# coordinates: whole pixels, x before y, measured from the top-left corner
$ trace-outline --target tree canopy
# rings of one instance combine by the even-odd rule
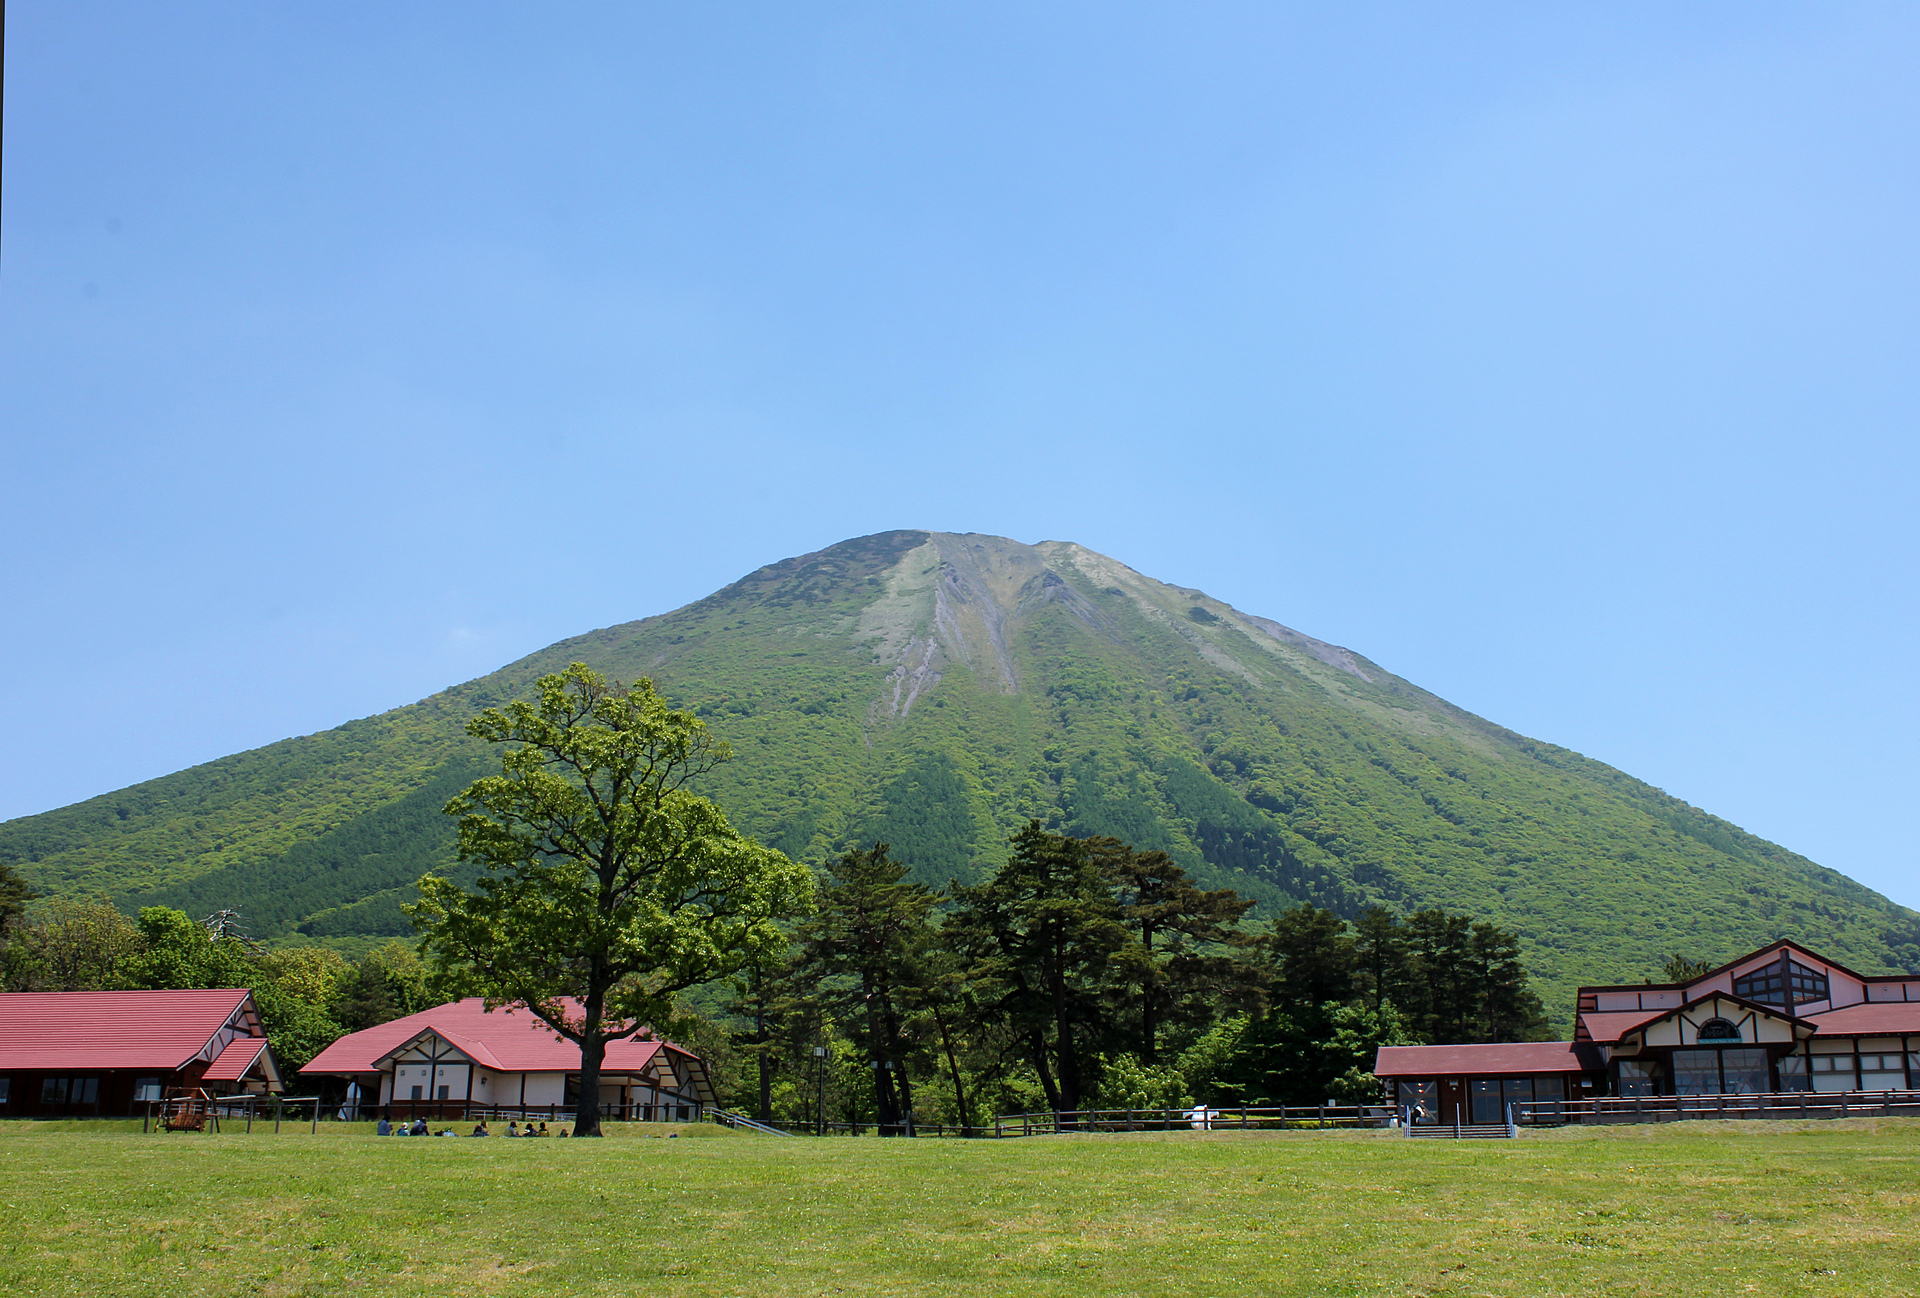
[[[675,1027],[677,994],[735,972],[787,944],[775,918],[806,908],[813,888],[805,868],[735,832],[718,806],[688,786],[731,755],[693,714],[668,708],[645,678],[626,688],[577,663],[537,681],[534,698],[484,710],[467,725],[472,736],[504,746],[500,774],[478,778],[446,806],[458,819],[459,859],[482,870],[471,891],[435,874],[420,880],[421,900],[408,909],[437,968],[447,981],[496,1003],[524,1006],[583,1052],[575,1134],[599,1133],[599,1077],[608,1042]]]

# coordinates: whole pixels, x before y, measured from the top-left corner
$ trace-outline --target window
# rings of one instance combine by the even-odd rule
[[[1671,1061],[1674,1093],[1679,1096],[1711,1095],[1720,1093],[1719,1050],[1683,1050],[1673,1052]]]
[[[437,1092],[437,1098],[443,1101],[449,1099],[450,1091],[449,1085],[438,1085]]]
[[[1809,1060],[1812,1077],[1812,1090],[1826,1093],[1856,1090],[1855,1055],[1816,1055]]]
[[[1750,972],[1734,979],[1733,993],[1743,998],[1767,1004],[1796,1005],[1828,999],[1829,989],[1827,976],[1790,958]]]
[[[1657,1064],[1650,1060],[1629,1060],[1618,1061],[1618,1095],[1625,1097],[1651,1096],[1659,1094]]]
[[[1812,1084],[1808,1072],[1808,1060],[1805,1056],[1792,1055],[1781,1058],[1778,1063],[1780,1089],[1785,1092],[1803,1092],[1812,1089]]]
[[[1534,1096],[1533,1082],[1531,1078],[1508,1078],[1502,1080],[1502,1093],[1503,1113],[1501,1121],[1505,1120],[1505,1109],[1510,1107],[1517,1119],[1523,1117],[1527,1108],[1531,1106]]]
[[[1861,1075],[1860,1084],[1862,1090],[1896,1090],[1905,1089],[1907,1082],[1903,1056],[1899,1054],[1861,1055],[1860,1062]]]
[[[133,1098],[135,1103],[159,1102],[163,1099],[161,1080],[157,1077],[144,1077],[136,1080]]]
[[[42,1081],[41,1108],[46,1109],[74,1108],[94,1105],[97,1099],[98,1078],[44,1077]]]
[[[1411,1118],[1417,1124],[1435,1124],[1439,1122],[1438,1101],[1438,1084],[1433,1081],[1400,1081],[1397,1085],[1397,1105],[1410,1113],[1417,1108],[1423,1110],[1423,1115]]]
[[[1729,1048],[1720,1051],[1723,1093],[1738,1095],[1762,1094],[1772,1090],[1767,1052],[1761,1048]]]
[[[1711,1041],[1738,1041],[1742,1039],[1739,1028],[1729,1020],[1719,1017],[1714,1017],[1701,1024],[1697,1034],[1697,1039],[1702,1042]]]
[[[1532,1111],[1536,1120],[1554,1122],[1560,1121],[1563,1115],[1564,1079],[1559,1076],[1536,1076],[1532,1081],[1534,1103]]]
[[[410,1099],[416,1101],[422,1099],[423,1095],[423,1086],[419,1084],[413,1084],[410,1089]]]
[[[10,1077],[0,1076],[0,1105],[6,1105],[9,1101],[10,1089]]]
[[[1505,1121],[1501,1095],[1501,1082],[1496,1079],[1476,1079],[1470,1082],[1471,1110],[1470,1121],[1476,1125],[1488,1125],[1501,1124]]]

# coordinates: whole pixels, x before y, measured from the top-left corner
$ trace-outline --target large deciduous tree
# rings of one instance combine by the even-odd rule
[[[422,900],[408,909],[435,964],[454,985],[485,996],[491,1004],[523,1006],[582,1052],[575,1134],[599,1135],[598,1084],[608,1043],[676,1026],[675,995],[778,953],[787,943],[774,918],[806,908],[813,884],[805,868],[737,833],[716,804],[687,787],[731,755],[693,714],[669,708],[645,678],[624,688],[579,663],[537,681],[535,699],[487,709],[467,724],[468,734],[506,747],[501,774],[478,779],[446,806],[457,817],[460,859],[484,871],[471,892],[431,874],[421,880]]]

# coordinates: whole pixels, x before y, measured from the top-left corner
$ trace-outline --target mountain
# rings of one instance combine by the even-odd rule
[[[1464,910],[1517,930],[1549,1011],[1563,1015],[1575,983],[1649,978],[1670,952],[1713,961],[1789,936],[1871,973],[1920,964],[1920,917],[1856,883],[1600,763],[1472,716],[1358,655],[1069,543],[1025,544],[985,535],[889,531],[770,565],[681,610],[575,637],[405,708],[223,759],[0,827],[0,857],[49,895],[107,894],[122,906],[237,907],[267,940],[356,943],[408,930],[398,908],[421,872],[454,867],[444,801],[494,760],[461,729],[476,710],[524,694],[537,676],[579,659],[622,681],[650,675],[668,698],[701,714],[737,753],[706,785],[744,831],[815,863],[849,844],[883,838],[929,882],[974,881],[1001,861],[1007,835],[1031,816],[1075,834],[1105,833],[1171,853],[1210,886],[1234,886],[1271,909],[1303,899],[1351,915],[1368,904]]]

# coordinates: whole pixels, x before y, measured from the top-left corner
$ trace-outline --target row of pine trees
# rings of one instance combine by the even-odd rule
[[[729,1103],[772,1122],[847,1121],[897,1128],[908,1120],[970,1127],[997,1112],[1371,1101],[1379,1094],[1369,1068],[1383,1044],[1539,1039],[1546,1025],[1510,932],[1436,909],[1401,918],[1377,907],[1349,922],[1304,904],[1257,926],[1246,922],[1253,903],[1229,890],[1203,890],[1164,852],[1141,852],[1115,839],[1062,837],[1034,823],[1015,836],[1008,861],[989,881],[941,894],[916,883],[884,843],[840,857],[821,884],[817,912],[800,925],[784,962],[747,971],[725,1011],[732,1025],[724,1040],[705,1041]]]
[[[1068,838],[1031,823],[1013,838],[1008,862],[986,882],[941,893],[920,885],[884,843],[842,855],[821,879],[815,913],[797,925],[787,954],[685,1007],[694,1049],[708,1059],[723,1104],[775,1122],[974,1126],[1009,1111],[1370,1102],[1379,1092],[1369,1067],[1385,1043],[1538,1040],[1546,1026],[1510,932],[1438,908],[1401,917],[1374,907],[1352,921],[1304,904],[1256,925],[1247,919],[1253,903],[1230,890],[1201,890],[1165,852],[1139,851],[1114,838]],[[0,877],[0,986],[9,991],[251,986],[282,1066],[295,1071],[338,1036],[429,1007],[445,996],[410,945],[392,941],[352,960],[321,946],[262,950],[234,931],[159,907],[130,920],[105,903],[58,901],[29,920],[24,889]]]

